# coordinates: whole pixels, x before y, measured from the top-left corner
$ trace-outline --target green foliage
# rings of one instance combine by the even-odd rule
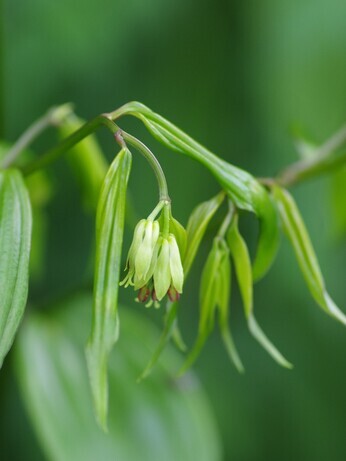
[[[238,229],[238,217],[236,214],[228,233],[227,239],[235,266],[235,270],[243,303],[244,311],[248,324],[248,328],[253,336],[272,357],[279,365],[290,369],[292,366],[268,339],[259,326],[254,316],[253,309],[253,286],[251,264],[247,246]]]
[[[95,135],[90,135],[75,146],[69,151],[66,158],[75,176],[80,188],[84,206],[88,210],[95,210],[98,202],[100,190],[108,168],[107,163],[98,143]],[[81,127],[85,122],[72,113],[65,117],[58,125],[59,134],[64,138],[71,134]]]
[[[1,304],[0,315],[0,368],[6,355],[11,347],[26,306],[28,290],[29,264],[32,222],[31,207],[28,192],[20,172],[13,169],[0,171],[0,285]]]
[[[56,306],[49,313],[32,315],[25,323],[20,335],[16,352],[16,370],[23,398],[40,444],[49,461],[109,461],[113,460],[130,461],[138,460],[147,461],[189,461],[196,459],[203,461],[221,461],[221,451],[214,421],[204,393],[194,374],[177,381],[172,374],[181,361],[170,347],[150,380],[137,385],[135,379],[142,367],[148,350],[152,350],[159,333],[142,315],[131,313],[128,308],[121,309],[122,333],[115,352],[109,359],[109,385],[110,399],[108,435],[101,431],[96,425],[91,406],[91,397],[87,379],[87,372],[83,359],[83,346],[88,327],[89,310],[92,304],[91,296],[85,294],[76,296]]]
[[[346,316],[336,305],[326,290],[324,280],[308,233],[303,220],[292,196],[285,190],[277,186],[273,186],[273,193],[274,197],[277,202],[284,230],[294,250],[298,263],[311,295],[324,311],[346,326]]]
[[[229,258],[229,251],[226,242],[223,238],[216,236],[213,242],[212,248],[209,254],[203,269],[201,278],[199,299],[200,307],[200,313],[197,338],[193,347],[180,371],[182,374],[191,366],[198,356],[213,328],[216,314],[216,309],[219,309],[219,314],[220,326],[222,337],[231,360],[239,371],[243,372],[243,367],[237,351],[234,345],[228,324],[228,316],[230,297],[230,285],[231,281],[230,272],[231,270]]]
[[[249,173],[222,160],[163,117],[142,104],[137,102],[130,102],[112,114],[117,118],[121,115],[130,114],[141,119],[153,136],[168,148],[191,157],[205,166],[212,173],[231,200],[238,208],[256,213],[260,221],[260,232],[256,257],[254,265],[254,273],[255,279],[261,278],[267,271],[272,263],[277,251],[279,239],[276,210],[265,188]]]
[[[224,199],[224,193],[220,193],[208,201],[202,203],[195,208],[190,217],[187,226],[187,249],[184,257],[183,264],[185,276],[189,273],[193,262],[196,255],[202,239],[209,223]]]
[[[66,0],[55,2],[4,0],[1,15],[1,76],[0,137],[15,140],[31,118],[58,101],[73,100],[84,118],[116,107],[136,96],[169,117],[226,160],[257,177],[271,176],[296,159],[287,128],[293,122],[306,126],[317,149],[308,143],[299,147],[302,158],[312,160],[322,140],[344,122],[346,96],[345,23],[346,3],[339,0],[238,2],[201,2],[196,6],[190,2],[153,0],[128,2],[93,1],[77,2]],[[306,309],[312,303],[304,284],[299,283],[300,269],[288,254],[292,245],[288,240],[268,277],[255,288],[255,313],[295,363],[295,372],[287,373],[267,362],[248,337],[238,316],[238,294],[232,292],[231,325],[247,365],[247,376],[239,377],[228,367],[214,337],[198,367],[217,414],[225,448],[224,460],[252,459],[288,461],[292,459],[343,461],[345,452],[344,419],[346,408],[343,385],[346,379],[344,363],[345,331],[319,312]],[[78,196],[71,195],[73,177],[65,172],[66,162],[59,162],[48,171],[59,187],[45,214],[46,224],[41,228],[47,245],[41,266],[42,278],[31,285],[29,303],[39,309],[49,309],[45,302],[85,283],[90,285],[94,248],[91,244],[93,212],[87,216],[79,211]],[[330,177],[301,184],[294,195],[311,237],[325,281],[343,309],[345,305],[345,225],[345,179],[340,162]],[[215,193],[215,180],[194,161],[167,155],[163,147],[156,148],[167,175],[173,205],[179,217],[187,217],[196,202]],[[31,431],[18,410],[19,399],[11,378],[11,358],[9,354],[0,377],[1,422],[0,441],[2,461],[40,460],[22,440],[31,438]],[[198,283],[201,255],[195,261],[179,305],[178,314],[185,340],[190,344],[198,319]],[[149,174],[137,159],[131,178],[131,193],[141,215],[154,195]],[[239,211],[240,229],[252,256],[254,247],[254,219]],[[32,145],[37,158],[46,158],[42,151],[55,141],[48,133]],[[36,231],[39,221],[33,204],[33,240],[42,241]],[[104,151],[110,153],[112,137],[102,132]],[[335,183],[333,203],[325,196],[331,180]],[[125,121],[120,124],[131,131],[137,128],[136,121]],[[137,423],[145,427],[152,414],[149,410]],[[213,223],[205,235],[205,247],[212,241]],[[330,240],[336,218],[339,240]],[[156,319],[167,314],[162,310],[146,313]],[[131,446],[141,440],[134,431]],[[30,275],[32,279],[34,252],[32,247]],[[138,219],[134,219],[126,231],[130,233]],[[143,364],[150,353],[143,350]],[[78,333],[81,321],[73,329]]]

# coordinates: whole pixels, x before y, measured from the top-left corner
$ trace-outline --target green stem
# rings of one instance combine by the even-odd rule
[[[63,140],[57,145],[44,154],[39,158],[23,168],[23,174],[28,175],[42,168],[47,166],[58,159],[62,155],[83,139],[94,132],[99,127],[103,125],[111,131],[115,135],[119,131],[119,127],[111,120],[110,120],[106,114],[102,114],[86,123],[80,128],[72,134]]]
[[[143,144],[143,143],[133,136],[121,130],[122,137],[127,143],[131,145],[141,153],[145,158],[148,162],[152,168],[156,176],[158,184],[159,190],[160,195],[159,200],[170,202],[170,199],[168,193],[168,188],[166,179],[164,173],[160,164],[155,156],[148,147]]]
[[[232,202],[230,200],[229,202],[229,210],[222,223],[218,231],[217,236],[218,237],[223,239],[232,221],[235,214],[235,208]]]
[[[149,221],[153,221],[164,206],[165,202],[164,200],[160,200],[159,202],[154,209],[150,214],[147,219]]]
[[[80,128],[68,137],[63,140],[56,146],[44,154],[39,158],[23,168],[23,174],[28,175],[44,167],[48,166],[76,144],[89,135],[102,125],[109,129],[115,137],[116,141],[122,146],[129,144],[136,148],[145,158],[152,168],[157,179],[159,190],[159,201],[171,202],[170,201],[166,179],[164,173],[160,164],[149,148],[136,138],[120,129],[111,119],[109,114],[102,114],[86,123]],[[46,124],[48,119],[52,122],[52,111],[49,111],[46,116],[39,120],[31,127],[27,131],[23,136],[24,140],[18,145],[20,140],[18,141],[16,149],[8,154],[5,160],[7,166],[13,161],[13,157],[17,156],[23,145],[32,139],[42,128]],[[57,109],[55,109],[53,120],[57,124]],[[60,109],[59,116],[64,113]],[[9,161],[10,153],[11,157]]]
[[[346,144],[346,126],[344,126],[323,144],[310,158],[296,162],[284,169],[278,176],[276,182],[285,187],[291,186],[304,180],[310,179],[312,177],[326,173],[335,169],[346,163],[346,152],[339,155],[335,154],[335,152]]]
[[[20,137],[7,153],[6,157],[3,160],[1,167],[5,169],[12,165],[17,159],[23,150],[27,148],[44,130],[53,125],[57,125],[65,118],[67,114],[71,113],[72,108],[70,104],[66,104],[61,106],[52,108],[48,110],[46,114],[45,114],[33,123]]]
[[[162,233],[163,237],[168,237],[169,233],[169,229],[171,210],[171,204],[166,202],[166,204],[163,210],[163,215],[164,221]]]
[[[160,126],[161,131],[165,133],[166,141],[172,144],[172,147],[180,151],[188,152],[190,156],[201,163],[208,168],[215,169],[215,166],[223,162],[222,160],[202,145],[196,141],[172,123],[170,122],[160,115],[152,111],[142,104],[135,102],[131,102],[108,114],[112,120],[116,120],[122,116],[127,115],[135,116],[145,123],[145,118],[155,129],[155,126]]]

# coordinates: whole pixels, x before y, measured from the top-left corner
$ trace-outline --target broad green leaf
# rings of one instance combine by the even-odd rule
[[[97,209],[96,224],[96,253],[94,287],[94,299],[92,329],[87,348],[87,359],[97,418],[100,423],[105,429],[106,425],[108,400],[107,393],[107,368],[108,356],[118,338],[119,326],[117,307],[118,288],[120,273],[125,211],[126,193],[128,179],[131,167],[131,154],[127,149],[123,149],[116,157],[110,167],[103,184]]]
[[[29,264],[31,238],[32,220],[31,207],[28,192],[20,172],[13,169],[0,171],[0,289],[1,304],[0,309],[0,368],[4,359],[11,347],[26,306],[28,290]]]
[[[224,198],[224,194],[221,192],[210,200],[202,203],[195,208],[190,217],[188,222],[186,231],[187,233],[187,241],[186,252],[183,260],[183,264],[185,279],[190,270],[195,257],[202,239],[205,233],[207,226],[221,204]]]
[[[257,251],[253,269],[255,281],[263,277],[271,265],[276,255],[279,242],[279,235],[276,212],[275,208],[267,191],[251,174],[237,167],[226,162],[197,142],[173,124],[141,103],[135,102],[130,102],[114,113],[116,117],[127,114],[132,115],[140,119],[154,137],[168,148],[193,158],[205,166],[216,178],[232,201],[238,208],[253,212],[257,215],[260,221],[260,231]]]
[[[95,135],[91,135],[78,143],[67,153],[66,158],[79,185],[81,192],[84,205],[89,210],[95,210],[97,205],[100,191],[103,181],[107,172],[108,166],[107,162],[98,143]],[[58,128],[60,134],[63,138],[68,136],[79,129],[83,125],[84,121],[73,114],[70,114],[59,123]]]
[[[178,381],[174,377],[174,372],[179,365],[180,359],[171,346],[166,349],[164,360],[159,363],[150,379],[137,384],[136,379],[148,355],[153,350],[160,333],[143,314],[131,311],[128,307],[121,310],[122,333],[114,353],[110,356],[109,377],[110,405],[109,412],[109,431],[106,435],[97,427],[93,414],[89,387],[83,353],[83,346],[88,328],[88,321],[92,300],[90,295],[78,295],[49,310],[48,314],[36,313],[27,318],[21,330],[16,350],[15,370],[19,381],[21,393],[41,446],[48,461],[178,461],[221,461],[219,440],[212,412],[205,394],[193,374]]]
[[[324,281],[313,246],[301,215],[293,198],[288,191],[283,189],[278,186],[273,186],[273,195],[277,203],[284,230],[294,250],[298,263],[311,294],[315,300],[324,311],[341,322],[346,326],[346,315],[338,308],[330,297],[326,290]]]
[[[272,357],[280,365],[287,368],[291,368],[292,366],[275,347],[259,328],[255,319],[253,311],[253,285],[251,263],[247,246],[238,229],[238,216],[235,215],[227,236],[227,239],[232,257],[234,262],[235,270],[242,299],[244,308],[245,316],[247,320],[249,330],[253,336]]]
[[[32,230],[29,269],[30,280],[38,280],[43,273],[44,267],[44,258],[46,246],[46,237],[47,217],[44,209],[51,199],[53,195],[53,187],[47,172],[43,170],[39,170],[24,178],[27,191],[29,195],[32,211]],[[25,149],[21,153],[15,164],[19,166],[23,166],[35,158],[35,154],[31,150]],[[6,156],[12,145],[6,142],[0,141],[0,160]]]

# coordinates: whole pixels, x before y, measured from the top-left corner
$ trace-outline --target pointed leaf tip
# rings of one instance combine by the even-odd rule
[[[288,238],[293,248],[299,266],[311,295],[323,310],[328,314],[346,326],[346,316],[337,306],[326,291],[323,276],[311,240],[304,222],[296,203],[287,190],[275,185],[273,188],[273,196],[277,203],[284,231]]]

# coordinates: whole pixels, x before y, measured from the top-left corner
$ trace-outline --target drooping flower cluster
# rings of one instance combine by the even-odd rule
[[[131,284],[138,293],[137,301],[145,303],[149,306],[154,302],[155,306],[158,307],[160,302],[164,297],[166,293],[171,301],[177,301],[183,289],[184,274],[179,250],[175,236],[171,233],[164,235],[160,230],[159,220],[143,219],[136,226],[132,243],[129,250],[126,267],[128,272],[121,284],[127,287]]]

